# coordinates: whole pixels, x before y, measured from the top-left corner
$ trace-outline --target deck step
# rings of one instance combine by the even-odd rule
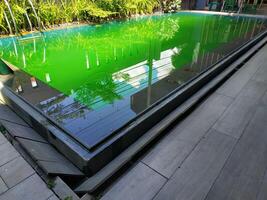
[[[53,175],[75,177],[84,177],[84,174],[76,167],[69,161],[63,156],[54,148],[49,144],[37,141],[35,141],[23,138],[17,138],[17,140],[20,144],[25,150],[32,158],[43,170],[47,175]]]
[[[83,177],[84,175],[82,172],[63,156],[42,137],[36,132],[32,128],[11,122],[2,120],[0,120],[1,125],[5,128],[13,139],[15,139],[47,175],[58,175],[74,177]]]

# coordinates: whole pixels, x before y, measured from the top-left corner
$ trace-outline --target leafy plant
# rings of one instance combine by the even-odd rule
[[[29,1],[31,1],[43,25],[48,28],[54,25],[72,22],[99,22],[115,18],[128,17],[137,14],[148,14],[153,13],[154,10],[161,8],[166,12],[178,8],[181,0],[41,0],[7,0],[15,17],[15,22],[18,28],[22,30],[30,30],[33,28],[38,28],[38,21]],[[4,14],[5,12],[13,30],[14,28],[14,24],[11,19],[11,15],[5,3],[1,0],[0,5],[0,33],[5,34],[9,32],[8,26]]]

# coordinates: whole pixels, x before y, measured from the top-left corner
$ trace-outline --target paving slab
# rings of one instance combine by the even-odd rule
[[[263,106],[267,106],[267,91],[262,98],[259,104]]]
[[[141,163],[139,163],[128,173],[124,176],[106,193],[102,199],[103,200],[140,200],[140,199],[144,200],[148,200],[152,199],[164,184],[166,181],[166,179],[145,165]]]
[[[0,178],[0,195],[4,192],[8,190],[8,187],[7,186],[1,177]]]
[[[222,184],[217,185],[210,191],[205,200],[256,200],[258,191],[261,185],[261,181],[259,180],[254,179],[250,177],[242,176],[238,177],[232,176],[233,175],[229,172],[230,173],[224,173],[222,178],[220,180]]]
[[[55,195],[53,195],[46,200],[59,200],[59,198]]]
[[[267,51],[267,47],[264,47],[263,50],[254,56],[236,73],[226,82],[215,92],[217,93],[228,96],[233,98],[237,97],[241,90],[254,75],[262,65],[267,62],[267,60],[266,53],[263,51]],[[251,67],[251,64],[253,64],[253,67]],[[257,64],[254,63],[256,62]]]
[[[0,196],[0,200],[46,200],[51,196],[53,195],[52,191],[49,190],[46,185],[37,174],[34,174],[9,190],[4,193]]]
[[[0,145],[0,166],[2,166],[7,163],[19,156],[18,152],[17,152],[9,142],[7,142],[5,143]]]
[[[267,170],[265,173],[265,176],[262,182],[261,188],[260,186],[259,189],[257,197],[257,200],[266,200],[267,198],[267,188],[266,190],[267,186]]]
[[[198,108],[187,118],[182,122],[175,127],[166,137],[155,146],[148,155],[144,157],[143,162],[166,177],[169,178],[174,172],[181,164],[186,157],[187,157],[194,147],[213,125],[216,121],[228,107],[233,99],[222,95],[214,94],[205,102]]]
[[[28,177],[35,173],[35,172],[27,162],[21,157],[18,157],[13,160],[9,162],[1,167],[0,168],[0,175],[3,179],[8,187],[10,188],[14,186]]]
[[[146,156],[141,161],[159,173],[168,178],[170,178],[177,168],[181,165],[184,160],[190,153],[193,149],[194,147],[194,143],[192,142],[184,141],[168,136],[162,141],[153,148],[151,152]]]
[[[265,93],[267,89],[267,85],[265,83],[261,83],[253,81],[249,81],[248,83],[242,90],[238,96],[232,104],[228,108],[221,118],[217,121],[213,128],[219,131],[234,137],[239,138],[243,132],[246,126],[253,116],[256,111],[256,107],[258,106],[261,99]]]
[[[56,177],[55,182],[54,180],[55,186],[53,187],[53,191],[62,199],[66,199],[68,198],[72,200],[77,200],[81,199],[65,184],[67,183],[65,183],[58,177]]]
[[[19,124],[24,126],[28,126],[28,124],[17,115],[6,105],[3,105],[1,102],[0,104],[0,120],[3,121],[7,121]]]
[[[263,62],[262,63],[262,59],[259,59],[256,63],[255,61],[253,65],[257,67],[260,67],[254,75],[253,74],[252,80],[263,82],[267,82],[267,69],[266,65],[267,61],[266,52],[267,52],[266,48],[264,53],[265,53]]]
[[[174,132],[177,134],[177,138],[178,138],[185,141],[198,142],[207,132],[216,122],[222,115],[225,111],[231,104],[233,101],[233,99],[222,95],[214,94],[205,102],[194,112],[187,117],[182,123],[177,125],[174,129],[169,132]]]
[[[244,135],[240,139],[234,150],[229,158],[222,171],[220,175],[213,186],[207,197],[207,200],[211,200],[215,199],[222,200],[234,200],[238,199],[251,200],[256,200],[258,191],[261,185],[266,171],[267,165],[267,107],[257,108],[257,112],[246,129]]]
[[[4,144],[4,143],[8,142],[4,135],[0,132],[0,145]]]
[[[231,152],[236,142],[236,139],[218,132],[214,130],[211,130],[206,138],[202,139],[201,141],[195,149],[185,161],[181,167],[174,174],[171,178],[165,185],[155,198],[157,200],[203,200],[222,169],[224,164]]]

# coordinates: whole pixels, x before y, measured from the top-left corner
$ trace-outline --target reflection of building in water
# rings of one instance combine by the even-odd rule
[[[217,19],[211,20],[207,20],[203,25],[195,26],[195,30],[187,34],[192,35],[192,40],[195,40],[195,45],[190,47],[186,46],[180,49],[176,48],[161,53],[166,55],[166,63],[160,63],[165,59],[151,62],[151,71],[152,75],[149,80],[149,72],[147,72],[147,80],[146,87],[140,90],[131,96],[131,107],[134,112],[138,114],[160,99],[167,95],[181,85],[194,77],[213,64],[217,62],[228,53],[232,51],[251,38],[256,34],[255,29],[258,29],[263,24],[258,24],[257,19],[251,24],[248,19],[242,18],[235,24],[229,24],[229,27],[220,26],[220,19]],[[163,66],[168,69],[172,69],[164,76],[158,76],[157,81],[155,81],[155,74],[153,74],[153,69],[159,69]],[[186,55],[192,57],[186,61],[188,62],[181,62]],[[213,29],[216,24],[217,29],[214,32],[208,31],[211,27]],[[241,22],[243,29],[237,29]],[[210,49],[208,48],[214,44],[214,49]],[[217,37],[219,33],[225,37]],[[236,34],[240,37],[235,38]],[[221,45],[215,46],[216,43]],[[191,60],[191,62],[187,61]]]

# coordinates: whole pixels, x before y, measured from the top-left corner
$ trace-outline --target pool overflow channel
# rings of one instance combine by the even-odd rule
[[[65,129],[54,122],[53,118],[43,114],[42,110],[38,109],[12,89],[2,84],[1,93],[2,99],[20,116],[72,162],[75,165],[86,174],[89,178],[83,182],[80,186],[76,188],[76,192],[81,193],[94,191],[126,163],[137,153],[163,132],[163,130],[181,116],[184,115],[184,112],[177,112],[170,121],[163,122],[164,117],[168,118],[169,115],[192,97],[197,96],[185,110],[188,110],[196,104],[200,102],[203,97],[209,93],[231,74],[235,71],[235,69],[227,70],[232,63],[242,56],[266,37],[267,32],[263,31],[254,38],[244,44],[240,47],[223,58],[205,70],[189,81],[179,87],[156,103],[125,126],[120,129],[97,145],[89,148],[80,143],[80,141],[67,134]],[[158,124],[162,124],[160,128],[152,133],[148,131]],[[5,62],[12,70],[17,70],[16,66],[12,66],[9,62]],[[258,49],[254,49],[254,52],[248,53],[251,55]],[[198,96],[199,90],[203,92]],[[212,83],[218,78],[218,82]]]

